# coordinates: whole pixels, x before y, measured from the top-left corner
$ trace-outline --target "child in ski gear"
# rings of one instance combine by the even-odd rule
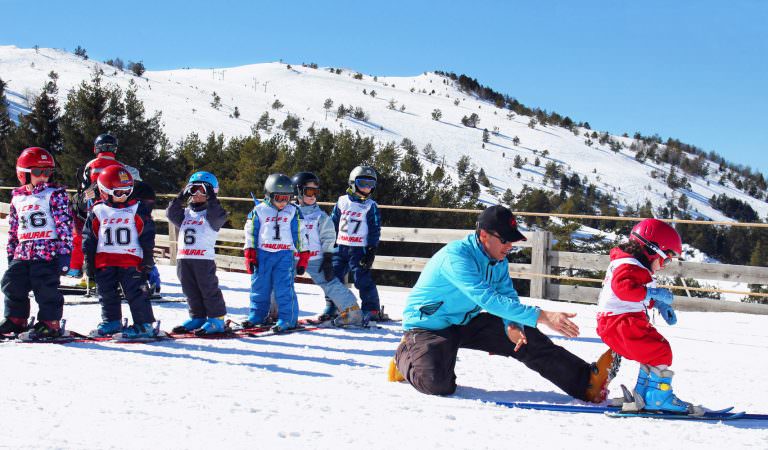
[[[376,187],[378,175],[371,166],[357,166],[351,172],[348,179],[349,187],[344,195],[340,196],[332,211],[331,216],[337,235],[336,241],[338,249],[333,258],[333,266],[336,277],[343,282],[344,277],[349,271],[362,301],[363,322],[367,324],[368,320],[378,321],[382,320],[378,290],[370,272],[378,246],[381,232],[381,216],[376,202],[370,198]],[[333,317],[336,313],[335,306],[328,301],[323,316]]]
[[[189,319],[172,330],[176,332],[184,332],[195,331],[197,335],[212,334],[225,332],[226,305],[216,277],[215,248],[218,232],[227,220],[228,213],[223,209],[217,197],[219,186],[217,178],[209,172],[200,171],[193,174],[177,197],[173,199],[166,211],[168,219],[177,229],[178,236],[177,267],[177,274],[189,307]]]
[[[31,339],[61,336],[60,323],[63,313],[64,297],[59,291],[60,275],[67,273],[72,249],[72,215],[65,187],[52,182],[55,166],[53,155],[38,146],[23,150],[17,160],[16,171],[20,186],[12,192],[9,220],[9,232],[7,246],[8,266],[1,283],[5,299],[4,319],[0,323],[0,334],[19,333],[24,332],[30,312],[29,291],[34,292],[39,309],[37,316],[38,322],[29,333]]]
[[[90,161],[79,171],[80,181],[77,192],[73,198],[73,209],[75,213],[73,236],[73,249],[70,269],[66,276],[81,278],[83,274],[82,232],[85,221],[93,205],[98,198],[97,178],[103,169],[112,165],[123,165],[115,159],[118,146],[118,140],[110,134],[101,134],[95,139],[93,150],[96,157]]]
[[[135,199],[144,204],[150,212],[154,209],[156,202],[156,194],[153,188],[147,183],[142,180],[139,170],[132,166],[124,165],[125,169],[130,173],[134,181],[133,190],[128,200]],[[159,272],[156,265],[148,275],[148,280],[150,287],[150,298],[161,298],[160,292],[161,290],[161,282]]]
[[[592,402],[602,402],[600,387],[606,382],[612,362],[610,349],[594,364],[590,364],[554,343],[536,327],[541,323],[568,337],[578,337],[579,328],[571,319],[576,314],[550,311],[521,304],[513,286],[506,257],[515,242],[525,240],[510,210],[502,206],[491,206],[480,214],[475,232],[464,239],[451,242],[440,250],[430,259],[409,296],[403,314],[404,337],[397,350],[390,372],[390,380],[406,379],[416,390],[426,394],[451,395],[456,389],[455,365],[459,348],[467,348],[515,358],[553,383],[573,397]]]
[[[294,175],[292,179],[299,207],[303,217],[303,232],[309,256],[307,271],[314,283],[322,288],[327,298],[331,300],[334,306],[339,313],[334,322],[338,325],[360,325],[362,321],[362,315],[354,294],[334,275],[332,261],[334,254],[336,238],[335,228],[328,215],[317,204],[317,197],[320,192],[320,180],[316,175],[310,172],[301,172]]]
[[[694,406],[678,399],[672,391],[671,380],[673,372],[667,368],[672,364],[672,351],[669,343],[650,323],[647,314],[647,308],[656,308],[668,324],[673,325],[678,321],[672,305],[674,297],[668,289],[657,288],[653,275],[673,259],[681,256],[682,250],[681,238],[673,227],[657,219],[646,219],[633,226],[628,241],[612,249],[610,253],[611,262],[607,270],[598,302],[597,333],[608,346],[621,356],[637,361],[641,364],[636,386],[634,390],[634,404],[626,403],[624,409],[639,409],[685,413],[694,412]]]
[[[292,180],[283,173],[270,174],[265,183],[265,199],[255,202],[255,206],[248,215],[245,227],[245,241],[244,252],[246,260],[246,270],[251,276],[250,313],[248,319],[242,324],[246,328],[264,324],[270,309],[270,295],[273,289],[278,307],[278,320],[273,330],[280,331],[297,327],[299,307],[294,289],[294,274],[303,274],[308,264],[309,252],[305,251],[300,232],[302,218],[301,213],[296,206],[289,203],[293,192]],[[299,259],[294,269],[294,251],[299,252]]]
[[[94,205],[86,221],[84,229],[83,250],[85,257],[84,270],[95,280],[102,309],[102,321],[94,332],[99,335],[111,335],[122,331],[122,337],[129,339],[155,337],[155,331],[152,325],[155,320],[149,296],[147,278],[154,265],[153,252],[155,236],[155,227],[149,209],[136,199],[128,200],[133,188],[133,178],[122,165],[112,165],[103,169],[97,179],[101,200]],[[121,321],[121,299],[117,285],[120,285],[130,308],[134,324],[123,331]]]

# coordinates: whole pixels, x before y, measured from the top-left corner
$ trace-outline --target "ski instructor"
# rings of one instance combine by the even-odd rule
[[[579,327],[571,320],[575,313],[555,312],[521,304],[510,277],[506,257],[515,242],[525,240],[511,211],[503,206],[490,206],[479,215],[475,233],[446,245],[431,258],[410,294],[403,313],[404,337],[397,349],[389,377],[392,381],[405,379],[419,392],[436,395],[451,395],[456,389],[455,365],[459,348],[467,348],[515,358],[553,383],[572,397],[591,402],[604,401],[613,356],[609,349],[596,363],[590,364],[554,343],[536,327],[541,323],[568,337],[578,337]]]

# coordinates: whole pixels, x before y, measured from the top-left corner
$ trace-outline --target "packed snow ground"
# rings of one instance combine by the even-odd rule
[[[557,413],[510,409],[483,402],[495,400],[579,404],[515,360],[462,349],[456,369],[460,388],[453,397],[433,397],[420,394],[407,384],[386,382],[386,366],[401,337],[398,321],[373,330],[330,329],[288,335],[226,340],[186,340],[145,344],[82,343],[64,345],[0,343],[0,405],[0,448],[264,448],[269,449],[320,448],[393,449],[426,448],[464,449],[469,448],[613,448],[631,443],[659,448],[768,448],[768,422],[684,423],[646,419],[613,419],[597,415]],[[768,354],[768,316],[681,312],[677,327],[656,323],[675,349],[676,391],[682,398],[715,407],[734,405],[740,410],[768,413],[768,391],[764,388]],[[556,338],[556,342],[591,362],[606,348],[595,334],[595,310],[590,306],[522,299],[549,309],[575,311],[582,335],[575,339]],[[219,272],[231,319],[242,320],[247,316],[249,278],[244,274]],[[100,321],[99,305],[66,305],[65,312],[69,328],[86,333]],[[319,287],[301,284],[297,288],[303,318],[318,314],[325,304]],[[162,303],[153,307],[166,330],[186,318],[186,303]],[[381,288],[381,299],[390,315],[398,320],[408,292]],[[181,299],[179,284],[172,266],[160,266],[165,297]],[[638,364],[625,362],[613,387],[634,382]]]

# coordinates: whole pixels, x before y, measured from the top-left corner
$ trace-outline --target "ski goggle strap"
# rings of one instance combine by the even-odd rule
[[[368,178],[358,178],[356,179],[355,180],[355,186],[358,188],[368,188],[372,189],[376,187],[376,180]]]
[[[655,253],[660,256],[664,264],[671,262],[672,258],[680,256],[672,250],[667,250],[666,252],[660,248],[657,244],[646,239],[639,234],[633,231],[631,235],[638,239],[641,242],[649,249]]]
[[[111,143],[103,143],[96,145],[96,149],[100,152],[107,152],[116,153],[118,148],[119,147],[115,144]]]

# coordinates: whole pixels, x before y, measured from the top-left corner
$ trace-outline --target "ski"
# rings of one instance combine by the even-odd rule
[[[509,408],[513,408],[546,411],[573,413],[580,413],[603,414],[613,418],[632,417],[638,417],[681,420],[706,420],[710,421],[725,420],[768,420],[768,414],[762,414],[739,412],[732,412],[735,407],[730,407],[714,410],[707,410],[703,416],[698,416],[682,414],[664,413],[654,413],[646,411],[632,412],[624,412],[620,411],[620,407],[615,406],[558,404],[515,402],[493,401],[483,400],[488,403]]]

